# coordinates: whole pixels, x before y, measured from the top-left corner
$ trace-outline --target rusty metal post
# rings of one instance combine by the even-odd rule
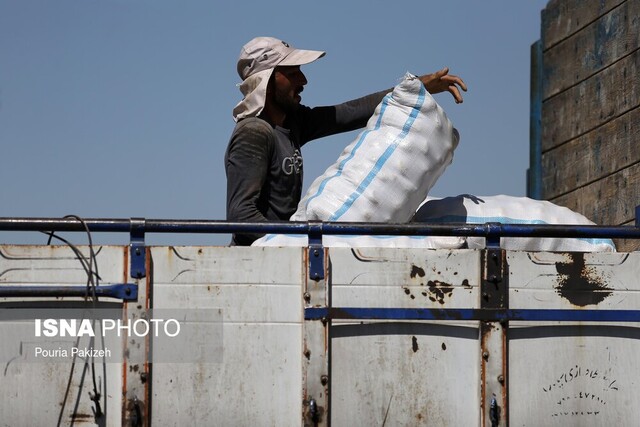
[[[508,426],[508,342],[507,338],[508,322],[488,321],[480,321],[481,360],[480,370],[481,380],[480,385],[481,417],[481,426],[486,427]],[[480,309],[508,309],[508,267],[505,251],[498,248],[489,248],[482,251],[482,274],[480,298]]]
[[[134,334],[128,336],[124,335],[123,340],[124,359],[122,364],[123,368],[123,391],[122,426],[147,427],[151,425],[151,404],[150,397],[151,365],[149,361],[150,344],[148,336],[139,337]],[[151,251],[146,250],[144,254],[144,268],[147,274],[143,277],[132,269],[129,273],[135,281],[138,287],[138,300],[125,302],[123,309],[123,319],[129,320],[131,325],[136,320],[146,317],[151,307],[152,271]],[[131,263],[125,263],[131,268]]]
[[[303,382],[302,411],[302,426],[330,426],[330,414],[329,410],[330,394],[330,372],[329,368],[330,342],[329,332],[331,321],[328,317],[317,320],[303,320],[302,377]],[[330,293],[328,289],[328,283],[327,252],[322,246],[319,239],[314,239],[310,236],[310,244],[306,251],[306,278],[302,297],[305,308],[323,308],[330,307]]]

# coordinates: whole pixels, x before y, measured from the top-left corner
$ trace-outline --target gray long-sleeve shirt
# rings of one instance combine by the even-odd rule
[[[303,163],[300,149],[306,142],[319,138],[364,127],[376,108],[389,89],[334,106],[310,108],[302,105],[295,113],[288,115],[283,127],[273,126],[261,118],[247,118],[238,122],[231,136],[225,157],[225,167],[227,178],[227,220],[241,222],[287,221],[296,210],[301,197],[303,178]],[[232,245],[249,245],[262,234],[233,234]]]

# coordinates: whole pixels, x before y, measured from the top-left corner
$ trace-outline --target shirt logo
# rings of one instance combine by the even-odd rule
[[[285,175],[290,175],[294,173],[299,174],[302,169],[303,161],[300,151],[296,149],[293,154],[293,156],[284,158],[282,164],[282,168]]]

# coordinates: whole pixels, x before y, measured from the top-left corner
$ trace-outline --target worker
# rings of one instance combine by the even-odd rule
[[[244,98],[233,109],[233,118],[237,122],[231,136],[225,156],[225,167],[227,179],[227,220],[237,222],[287,221],[296,210],[301,197],[303,182],[303,164],[301,147],[309,141],[323,137],[364,127],[389,89],[337,105],[311,108],[301,104],[301,95],[307,80],[300,67],[324,56],[326,52],[296,49],[285,42],[271,37],[256,37],[242,47],[237,64],[237,71],[242,81],[239,86]],[[466,91],[467,87],[461,78],[448,74],[448,67],[434,73],[418,77],[431,94],[449,91],[457,104],[462,102],[461,90]],[[254,233],[237,233],[232,236],[232,245],[249,245],[263,235]]]

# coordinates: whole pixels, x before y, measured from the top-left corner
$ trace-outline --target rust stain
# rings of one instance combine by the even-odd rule
[[[486,418],[487,403],[486,399],[488,399],[487,392],[487,361],[484,357],[481,362],[480,375],[480,384],[481,388],[480,395],[480,406],[482,409],[482,419]],[[480,344],[481,352],[485,353],[489,351],[489,345],[488,345],[490,336],[495,327],[491,322],[482,321],[480,324]]]
[[[72,413],[70,416],[71,419],[76,420],[90,420],[94,418],[93,415],[77,413]]]
[[[304,357],[308,360],[310,360],[311,355],[311,351],[310,350],[307,346],[307,344],[305,341],[304,346],[303,353]]]
[[[123,250],[124,265],[123,272],[124,277],[123,278],[123,283],[127,283],[130,273],[130,262],[129,257],[130,259],[130,254],[128,248],[124,247]]]
[[[415,296],[412,294],[410,289],[406,287],[403,287],[404,293],[410,297],[411,299],[415,299]]]
[[[415,265],[412,265],[410,276],[412,279],[418,277],[425,277],[426,274],[423,268],[419,267]]]
[[[589,305],[597,305],[612,294],[611,289],[607,287],[607,284],[602,277],[598,276],[592,268],[586,266],[584,258],[584,253],[568,253],[570,261],[565,263],[560,262],[556,263],[556,270],[561,277],[556,288],[559,295],[567,300],[574,305],[582,307]]]
[[[419,348],[416,336],[412,336],[412,350],[415,354],[419,349]]]
[[[427,282],[427,284],[429,291],[429,299],[434,302],[438,302],[441,304],[445,304],[445,297],[449,297],[452,295],[454,287],[452,285],[442,282],[436,280]]]

